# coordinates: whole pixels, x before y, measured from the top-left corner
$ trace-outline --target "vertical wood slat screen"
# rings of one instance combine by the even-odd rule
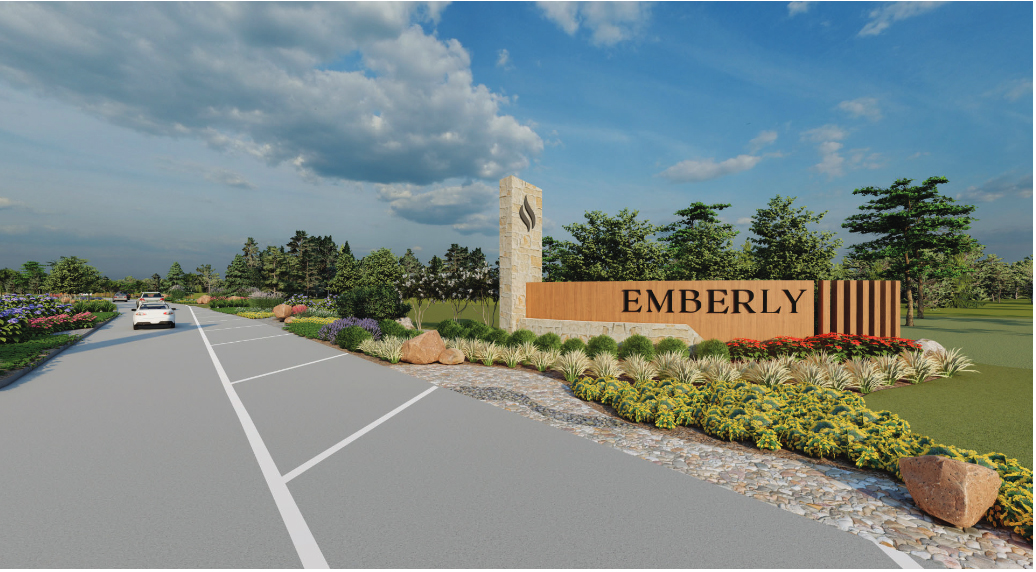
[[[821,280],[818,287],[816,312],[817,322],[815,331],[817,335],[834,332],[838,333],[884,337],[900,337],[900,281],[855,280],[851,281],[829,280]]]

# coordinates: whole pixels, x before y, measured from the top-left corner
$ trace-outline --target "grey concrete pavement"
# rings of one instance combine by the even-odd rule
[[[444,389],[438,388],[287,482],[287,488],[330,567],[557,567],[767,567],[882,568],[899,566],[871,542]],[[299,567],[299,558],[198,330],[188,324],[191,313],[181,306],[176,330],[131,330],[126,315],[0,393],[1,504],[17,524],[0,544],[0,567]],[[193,309],[229,382],[260,376],[231,385],[282,476],[433,387],[427,383],[299,337],[267,337],[286,333],[278,327],[197,308]],[[162,364],[145,374],[143,363]]]

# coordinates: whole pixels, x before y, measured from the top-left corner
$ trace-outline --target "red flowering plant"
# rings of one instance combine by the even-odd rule
[[[735,339],[727,343],[732,359],[747,360],[760,360],[785,355],[792,355],[800,358],[813,353],[823,351],[843,361],[859,357],[886,355],[896,355],[905,350],[918,349],[919,345],[912,340],[901,338],[884,338],[873,336],[830,333],[806,338],[796,338],[785,336],[780,336],[764,341],[759,341],[741,338]]]
[[[66,313],[55,315],[29,319],[29,325],[30,329],[40,331],[44,333],[57,332],[87,327],[94,321],[95,317],[91,312],[81,312],[74,315],[70,315]]]

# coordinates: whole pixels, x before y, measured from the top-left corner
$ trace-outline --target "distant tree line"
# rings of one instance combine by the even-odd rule
[[[809,228],[822,221],[827,212],[816,214],[803,207],[793,207],[795,197],[776,196],[751,217],[750,236],[737,248],[734,242],[739,232],[719,219],[718,212],[732,205],[696,202],[674,214],[681,218],[671,224],[658,226],[637,218],[639,211],[624,209],[614,218],[598,210],[584,213],[586,222],[562,226],[573,236],[572,242],[543,237],[544,281],[697,280],[769,280],[876,279],[901,280],[907,307],[907,325],[913,325],[914,307],[921,319],[925,308],[945,306],[971,307],[986,300],[998,301],[1005,297],[1032,299],[1032,257],[1010,264],[991,254],[983,256],[984,247],[968,235],[975,206],[959,204],[938,192],[937,186],[948,182],[944,177],[933,177],[914,187],[909,179],[900,179],[887,189],[869,187],[855,190],[853,194],[876,197],[859,207],[860,213],[847,218],[842,227],[874,239],[854,245],[840,263],[833,263],[836,252],[843,242],[830,233]]]

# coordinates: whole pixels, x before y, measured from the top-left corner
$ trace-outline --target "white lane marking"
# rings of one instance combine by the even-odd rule
[[[870,539],[897,564],[903,569],[923,569],[923,567],[907,554],[882,544],[875,539]]]
[[[255,327],[260,327],[264,325],[265,324],[255,324],[257,325],[242,326],[223,328],[214,329],[208,331],[211,332],[216,331],[220,331],[234,329],[248,328]]]
[[[299,557],[304,567],[325,569],[329,567],[311,531],[295,501],[278,471],[270,453],[250,416],[232,387],[225,371],[210,344],[200,323],[191,308],[192,316],[227,395],[237,415],[257,461]]]
[[[245,342],[278,337],[292,336],[296,334],[284,334],[250,339],[235,341],[212,344],[210,345],[214,346]]]
[[[349,444],[397,414],[435,390],[439,386],[433,386],[420,394],[373,422],[306,462],[284,476],[284,482],[287,483]]]
[[[343,353],[341,354],[306,363],[263,374],[258,375],[232,382],[231,385],[267,376],[301,367],[341,357],[348,354]]]

